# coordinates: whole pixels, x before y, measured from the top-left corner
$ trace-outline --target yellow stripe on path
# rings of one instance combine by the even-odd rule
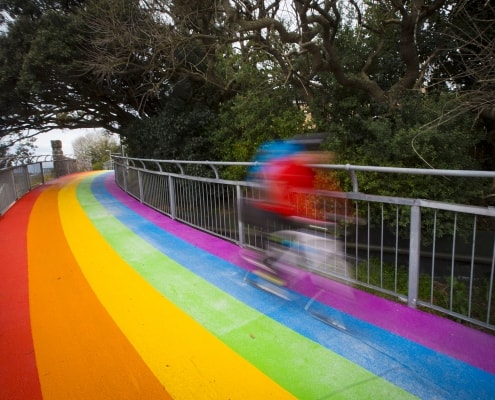
[[[77,199],[76,190],[79,179],[73,181],[61,191],[59,202],[62,224],[72,251],[82,271],[98,298],[124,334],[163,385],[175,399],[289,399],[293,396],[224,344],[152,287],[116,253],[99,233],[84,212]],[[132,243],[132,235],[129,231],[129,243]],[[110,215],[100,217],[112,219]]]

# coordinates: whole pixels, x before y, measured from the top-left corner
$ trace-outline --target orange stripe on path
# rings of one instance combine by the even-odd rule
[[[28,194],[13,206],[4,216],[0,217],[0,399],[17,400],[35,400],[42,399],[34,355],[29,313],[28,282],[27,256],[26,249],[26,228],[32,207],[41,191],[37,190]]]
[[[77,399],[91,400],[106,399],[171,399],[169,394],[134,349],[99,302],[82,274],[67,244],[56,205],[61,187],[67,180],[63,179],[45,191],[39,198],[32,212],[28,229],[28,241],[31,321],[35,351],[42,392],[44,400]]]

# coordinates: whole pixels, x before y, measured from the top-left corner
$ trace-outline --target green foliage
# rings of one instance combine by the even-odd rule
[[[34,89],[34,93],[40,92],[42,88],[41,83],[48,81],[55,85],[55,76],[46,76],[46,70],[56,72],[61,77],[67,77],[67,73],[75,70],[73,63],[78,57],[79,50],[79,46],[81,42],[80,29],[80,21],[74,17],[69,17],[60,13],[50,12],[45,15],[40,21],[37,28],[36,34],[31,41],[29,51],[24,57],[23,68],[21,72],[21,79],[26,90]]]
[[[244,94],[239,94],[232,100],[224,104],[213,127],[213,138],[218,147],[218,156],[222,159],[232,161],[250,161],[260,144],[270,140],[280,138],[287,138],[305,131],[305,112],[291,102],[292,97],[287,91],[274,89],[265,91],[249,91]],[[232,169],[230,177],[242,180],[243,176],[238,175],[243,172]]]
[[[359,262],[357,266],[354,279],[367,285],[371,285],[392,292],[396,292],[402,295],[406,295],[408,290],[408,277],[407,268],[402,265],[396,268],[392,265],[380,262],[378,258],[372,256],[369,260]]]
[[[8,62],[1,64],[0,84],[10,86],[18,96],[47,96],[50,89],[52,96],[68,90],[66,86],[67,73],[71,70],[74,74],[74,63],[78,57],[81,42],[80,31],[80,22],[77,17],[49,11],[36,21],[23,17],[11,23],[8,35],[1,36],[0,51],[9,57]]]
[[[382,114],[376,113],[353,96],[348,96],[332,105],[332,115],[339,115],[338,119],[319,121],[332,134],[327,144],[329,148],[336,151],[342,163],[414,168],[455,169],[480,169],[480,164],[476,157],[477,145],[484,137],[483,131],[473,125],[470,116],[460,117],[437,126],[427,126],[428,122],[439,117],[450,99],[448,95],[440,97],[414,95],[404,99],[403,105],[393,113]],[[387,182],[380,182],[373,174],[365,174],[360,181],[362,190],[370,193],[451,201],[463,199],[472,203],[475,199],[483,197],[483,186],[476,186],[474,180],[466,180],[461,183],[465,189],[460,193],[452,183],[451,178],[419,177],[410,175],[401,177],[387,176]]]
[[[169,101],[158,115],[143,119],[126,127],[124,131],[126,147],[129,155],[136,157],[159,159],[203,160],[214,158],[214,146],[208,134],[208,128],[215,117],[213,111],[203,104],[187,105],[182,106]]]
[[[219,59],[216,66],[217,74],[230,83],[235,95],[224,100],[220,105],[217,118],[211,126],[212,138],[217,145],[217,154],[220,159],[232,161],[250,161],[259,145],[269,140],[277,138],[286,138],[304,131],[305,125],[305,115],[301,108],[296,105],[297,91],[289,86],[276,86],[282,74],[279,66],[270,60],[264,52],[255,48],[241,53],[229,48]],[[234,173],[233,177],[242,178]]]
[[[475,276],[472,280],[458,276],[443,275],[435,276],[433,280],[431,274],[422,271],[419,276],[418,296],[419,300],[447,310],[482,321],[486,320],[489,309],[488,304],[495,302],[495,293],[490,292],[490,280],[488,276]],[[372,256],[369,260],[363,261],[357,265],[354,279],[367,285],[371,285],[386,291],[394,292],[406,296],[408,292],[408,267],[401,265],[396,266],[386,263],[381,263],[379,259]],[[390,297],[380,291],[364,286],[360,288],[384,297]],[[489,316],[490,324],[495,320],[495,311],[492,307]],[[425,311],[436,312],[426,307]],[[469,300],[472,304],[469,309]]]

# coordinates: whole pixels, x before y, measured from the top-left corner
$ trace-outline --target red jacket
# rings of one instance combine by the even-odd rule
[[[283,216],[307,216],[307,210],[301,210],[301,206],[298,202],[298,197],[297,192],[303,190],[314,189],[315,173],[312,169],[303,164],[296,158],[289,157],[287,158],[279,159],[266,166],[265,174],[266,182],[265,184],[266,200],[259,205],[264,209],[274,212]]]

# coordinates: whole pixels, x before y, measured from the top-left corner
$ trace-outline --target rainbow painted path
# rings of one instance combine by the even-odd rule
[[[178,223],[143,206],[115,186],[112,173],[75,174],[55,181],[28,194],[0,219],[0,399],[4,400],[191,399],[426,399],[495,399],[495,338],[448,321],[332,283],[305,276],[296,284],[287,301],[247,284],[244,279],[248,268],[240,260],[237,246]],[[311,307],[345,326],[345,330],[330,326],[311,316],[304,307],[320,286],[328,288]]]

